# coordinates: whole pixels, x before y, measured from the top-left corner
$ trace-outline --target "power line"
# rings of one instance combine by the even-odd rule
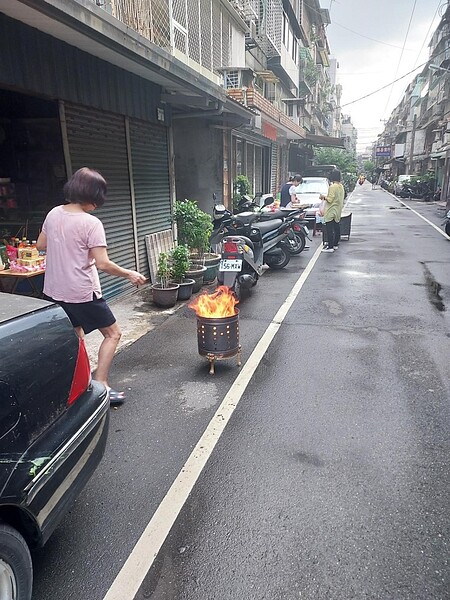
[[[404,50],[404,47],[399,46],[385,42],[378,40],[362,34],[347,27],[333,20],[332,24],[336,25],[348,31],[361,37],[377,43],[381,44],[395,48]]]
[[[401,62],[403,56],[404,50],[409,33],[417,2],[417,0],[414,0],[414,4],[411,13],[402,49],[397,65],[395,73],[394,78],[397,76]],[[384,109],[383,114],[385,113],[389,104],[392,95],[393,87],[393,83]]]
[[[365,99],[385,89],[401,80],[410,75],[422,67],[426,65],[430,61],[427,61],[419,65],[412,70],[402,76],[380,88],[362,97],[347,103],[341,106],[340,108],[344,108],[350,105]],[[444,50],[436,55],[434,58],[446,52],[448,50]]]

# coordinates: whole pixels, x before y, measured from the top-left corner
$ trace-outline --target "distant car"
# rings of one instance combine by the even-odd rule
[[[394,189],[394,193],[397,194],[402,190],[402,187],[404,183],[408,183],[411,179],[411,175],[398,175],[396,183],[395,181]]]
[[[102,458],[107,440],[109,420],[109,404],[105,386],[91,380],[90,366],[84,342],[78,338],[66,314],[59,306],[36,298],[0,293],[0,582],[0,599],[5,600],[31,600],[33,575],[30,549],[44,544],[80,493]]]
[[[316,219],[316,214],[321,205],[320,195],[327,195],[329,188],[329,180],[325,177],[303,177],[302,182],[297,188],[296,194],[298,205],[312,205],[305,212],[305,218],[313,223]]]

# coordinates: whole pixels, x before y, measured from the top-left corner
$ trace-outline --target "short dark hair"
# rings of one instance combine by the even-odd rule
[[[329,180],[332,182],[340,182],[341,180],[341,173],[339,170],[335,169],[331,171],[329,175]]]
[[[298,181],[302,181],[302,176],[300,174],[296,174],[293,178],[293,180]]]
[[[92,204],[98,207],[102,207],[106,200],[107,186],[106,182],[102,175],[97,171],[86,167],[82,167],[75,172],[64,186],[64,193],[65,197],[70,203],[79,204]]]

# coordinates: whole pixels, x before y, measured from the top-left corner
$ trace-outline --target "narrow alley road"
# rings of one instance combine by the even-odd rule
[[[187,308],[163,320],[158,327],[115,358],[115,382],[129,388],[129,402],[113,414],[107,456],[72,512],[44,549],[34,555],[36,578],[33,600],[67,600],[71,598],[119,600],[347,600],[354,599],[407,600],[441,600],[450,598],[449,536],[450,492],[450,388],[449,377],[450,337],[450,242],[431,226],[441,221],[436,206],[415,202],[412,212],[387,193],[366,184],[353,192],[346,210],[353,213],[352,236],[333,254],[315,254],[321,238],[314,238],[310,251],[292,259],[285,272],[267,272],[241,307],[241,339],[244,361],[254,364],[254,374],[238,398],[236,409],[181,510],[168,506],[175,522],[147,575],[135,559],[148,560],[145,550],[128,560],[129,573],[137,574],[139,591],[135,593],[131,576],[121,581],[120,571],[240,371],[231,360],[219,364],[215,376],[209,376],[206,364],[196,353],[195,318]],[[303,281],[261,362],[250,355],[303,272]]]

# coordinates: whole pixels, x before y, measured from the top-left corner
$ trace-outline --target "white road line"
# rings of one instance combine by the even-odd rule
[[[450,237],[440,228],[430,221],[424,217],[410,206],[397,197],[395,195],[391,194],[392,197],[400,203],[410,210],[420,218],[430,225],[444,237],[448,240],[450,240]]]
[[[254,373],[296,298],[311,272],[321,252],[322,244],[318,248],[257,344],[254,350],[230,388],[197,444],[168,491],[105,596],[103,600],[133,600],[186,501],[227,425]]]

